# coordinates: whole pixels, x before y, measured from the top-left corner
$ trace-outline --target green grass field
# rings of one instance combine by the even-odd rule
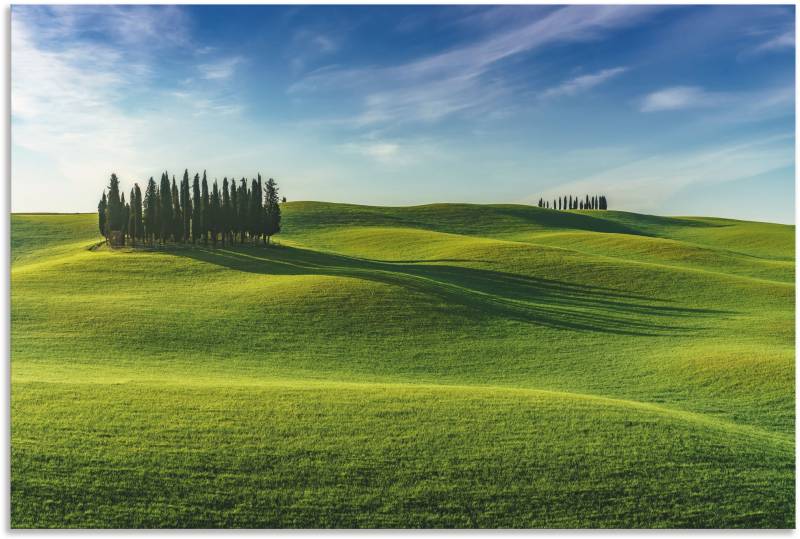
[[[618,212],[561,212],[525,206],[444,204],[396,209],[299,201],[283,205],[284,229],[276,247],[100,249],[95,215],[13,215],[11,222],[11,526],[27,527],[795,527],[794,226],[706,218],[669,218]]]

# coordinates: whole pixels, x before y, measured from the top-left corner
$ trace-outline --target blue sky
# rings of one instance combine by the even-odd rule
[[[557,194],[606,193],[612,208],[668,215],[711,215],[794,223],[794,6],[143,6],[16,6],[12,7],[12,211],[92,211],[110,172],[116,171],[126,188],[166,169],[175,174],[206,170],[211,178],[254,176],[256,172],[276,178],[288,199],[399,205],[444,202],[528,203]]]

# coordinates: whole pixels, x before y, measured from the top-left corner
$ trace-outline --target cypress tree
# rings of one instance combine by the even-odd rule
[[[250,208],[248,213],[249,221],[249,230],[251,235],[251,239],[255,241],[260,235],[260,226],[262,206],[261,196],[258,182],[255,178],[251,180],[250,203]]]
[[[225,244],[226,236],[229,236],[231,228],[231,217],[232,209],[227,176],[224,177],[222,187],[222,200],[221,217],[220,221],[221,225],[223,248]]]
[[[157,211],[159,203],[156,184],[152,176],[150,178],[145,192],[144,205],[144,213],[143,217],[146,240],[152,245],[158,233],[158,218]]]
[[[132,246],[135,246],[137,232],[136,223],[136,197],[135,190],[133,187],[130,192],[130,198],[128,216],[128,233],[130,237]]]
[[[172,196],[169,179],[167,173],[164,173],[161,178],[159,190],[160,196],[159,214],[161,239],[162,243],[166,242],[172,234],[174,226]]]
[[[193,181],[193,185],[192,190],[193,194],[192,203],[192,244],[196,243],[203,231],[202,208],[202,204],[199,174],[195,174]]]
[[[98,205],[98,224],[100,232],[107,240],[106,222],[107,204],[107,199],[105,190],[104,190],[100,201]]]
[[[173,176],[171,188],[172,207],[173,215],[173,237],[176,242],[183,241],[183,218],[180,201],[180,197],[177,185],[174,176]]]
[[[126,237],[129,233],[129,226],[130,214],[131,214],[130,210],[130,206],[128,203],[124,203],[124,193],[122,198],[124,205],[124,221],[122,233],[122,237],[121,241],[123,246],[125,245]]]
[[[124,212],[124,208],[120,198],[119,181],[116,174],[112,173],[110,179],[108,188],[107,209],[107,226],[110,231],[121,231],[123,227]]]
[[[231,231],[231,244],[235,239],[236,235],[239,231],[239,220],[238,197],[238,191],[235,180],[232,179],[230,188],[231,210],[231,219],[230,223]]]
[[[281,213],[278,201],[278,188],[276,182],[271,178],[266,182],[264,199],[265,215],[263,231],[265,236],[265,245],[268,245],[271,236],[280,232]]]
[[[206,172],[204,171],[202,180],[201,189],[202,193],[201,198],[201,206],[202,224],[203,222],[202,230],[204,245],[208,245],[208,234],[211,216],[210,215],[210,205],[208,187]]]
[[[258,175],[257,187],[258,193],[258,202],[256,227],[257,233],[262,238],[265,225],[264,190],[263,185],[260,173]]]
[[[143,213],[142,194],[138,183],[135,183],[134,188],[134,204],[133,209],[135,221],[136,238],[142,241],[144,237],[143,220]]]
[[[191,229],[192,206],[191,202],[188,169],[186,169],[183,176],[180,186],[180,198],[181,214],[183,218],[182,229],[183,227],[183,236],[182,241],[185,243],[189,241]]]
[[[221,209],[219,188],[216,179],[213,184],[210,199],[210,212],[209,227],[212,237],[213,246],[216,247],[218,233],[221,231],[220,223]]]
[[[241,234],[240,241],[243,245],[247,232],[248,234],[249,221],[248,216],[250,205],[250,197],[247,186],[246,179],[242,178],[240,182],[239,194],[238,198],[239,202],[240,217],[239,219]]]
[[[125,242],[125,238],[127,234],[128,222],[128,215],[126,211],[127,204],[126,204],[124,192],[121,192],[120,203],[122,209],[121,214],[121,226],[120,231],[122,232],[121,239],[121,243],[124,247]]]
[[[156,241],[160,243],[162,226],[161,215],[161,196],[160,189],[157,183],[156,192],[155,217],[155,227],[154,232]]]

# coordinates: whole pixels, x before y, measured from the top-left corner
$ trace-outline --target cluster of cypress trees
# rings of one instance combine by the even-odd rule
[[[271,237],[281,231],[281,215],[276,182],[271,178],[262,184],[261,174],[249,183],[243,177],[237,187],[235,179],[224,178],[220,189],[215,179],[210,192],[205,170],[201,178],[196,173],[190,187],[188,168],[178,186],[173,175],[171,183],[167,172],[163,173],[158,185],[151,176],[143,194],[137,182],[132,189],[127,203],[116,174],[111,174],[107,195],[104,189],[98,208],[99,230],[104,236],[124,245],[126,240],[135,246],[137,241],[151,245],[170,241],[195,244],[199,241],[208,246],[209,238],[215,247],[218,241],[230,243],[263,240],[264,245],[268,245]]]
[[[539,199],[538,206],[544,208],[549,208],[561,210],[573,210],[577,209],[584,210],[607,210],[608,208],[606,196],[598,195],[591,196],[587,195],[582,199],[570,196],[558,197],[552,201],[552,207],[549,200]]]

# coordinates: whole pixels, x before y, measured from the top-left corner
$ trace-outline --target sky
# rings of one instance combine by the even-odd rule
[[[274,177],[288,200],[317,200],[383,205],[410,205],[443,202],[535,204],[538,199],[562,195],[606,194],[611,209],[666,215],[706,215],[794,223],[795,18],[793,6],[473,6],[52,6],[14,5],[11,18],[11,211],[93,212],[112,171],[126,190],[166,170],[180,178],[185,168],[212,178]]]

